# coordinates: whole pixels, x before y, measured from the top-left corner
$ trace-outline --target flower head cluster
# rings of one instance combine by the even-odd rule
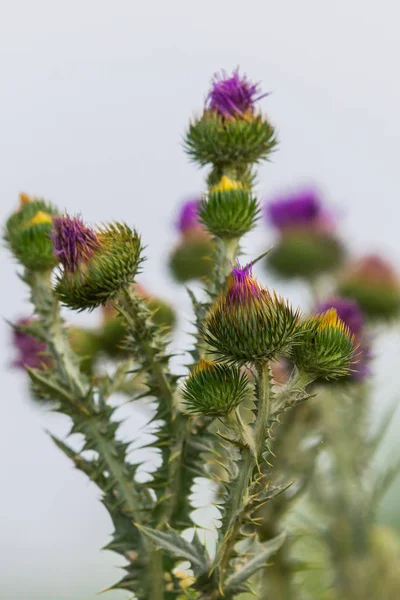
[[[265,212],[267,221],[281,232],[292,229],[297,229],[306,228],[321,231],[329,231],[333,226],[333,221],[332,217],[323,207],[319,193],[314,188],[303,188],[288,194],[282,195],[266,205]]]
[[[14,367],[21,368],[29,367],[30,368],[44,368],[49,362],[49,358],[46,354],[46,345],[33,335],[27,331],[27,330],[32,323],[32,319],[26,318],[21,318],[16,323],[13,329],[13,345],[17,352],[17,356],[12,364]]]
[[[293,311],[288,303],[260,285],[253,275],[251,264],[244,267],[236,265],[228,279],[227,289],[219,298],[208,314],[204,329],[205,339],[221,359],[240,364],[251,362],[255,363],[273,358],[280,352],[288,351],[294,342],[298,333],[298,326],[299,314]]]
[[[258,84],[254,84],[249,81],[246,76],[241,76],[238,69],[229,76],[224,72],[215,75],[212,83],[212,87],[208,95],[206,104],[207,108],[217,112],[221,116],[227,118],[243,117],[253,113],[255,108],[255,103],[268,94],[260,94]]]

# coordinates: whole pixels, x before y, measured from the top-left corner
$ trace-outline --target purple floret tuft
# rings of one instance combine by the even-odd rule
[[[212,87],[207,98],[206,104],[207,108],[215,111],[222,116],[226,118],[230,118],[239,116],[243,117],[247,113],[254,113],[255,102],[266,96],[267,94],[259,95],[259,86],[248,81],[246,76],[240,76],[238,68],[230,77],[224,72],[215,75],[212,83]]]
[[[64,267],[66,271],[73,272],[77,269],[81,262],[88,260],[99,246],[99,242],[95,232],[84,224],[82,220],[77,217],[71,217],[65,214],[65,216],[53,218],[53,230],[51,235],[54,253]]]
[[[232,270],[231,275],[228,281],[228,301],[235,304],[240,303],[257,298],[263,293],[257,281],[253,276],[252,271],[252,264],[250,263],[242,268],[238,263]]]

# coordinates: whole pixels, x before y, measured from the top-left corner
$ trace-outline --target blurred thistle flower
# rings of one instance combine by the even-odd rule
[[[54,218],[54,226],[52,234],[53,249],[54,253],[59,259],[64,268],[58,275],[55,291],[59,299],[67,306],[75,310],[91,309],[104,304],[114,299],[122,289],[129,287],[134,281],[141,259],[141,243],[138,234],[126,225],[119,223],[112,223],[95,231],[85,225],[80,218],[66,216]]]
[[[340,319],[335,309],[331,308],[320,314],[314,315],[304,321],[302,325],[303,331],[298,344],[294,346],[292,358],[295,365],[302,371],[315,377],[321,377],[329,380],[349,375],[358,357],[357,353],[358,347],[354,336],[347,325]]]
[[[310,188],[302,188],[282,195],[272,201],[267,203],[265,209],[266,221],[283,233],[286,229],[309,228],[318,231],[327,231],[333,228],[334,222],[332,216],[323,208],[320,195],[316,189]]]
[[[54,223],[51,237],[53,245],[54,253],[65,269],[67,271],[73,273],[79,266],[83,262],[87,262],[93,255],[95,251],[99,246],[99,241],[94,230],[84,224],[82,220],[78,217],[72,217],[67,215],[54,218]]]
[[[199,216],[198,212],[201,205],[201,198],[194,198],[185,200],[182,205],[179,212],[177,224],[178,230],[185,235],[188,234],[193,233],[193,231],[203,230],[203,226],[199,220]]]
[[[260,94],[259,84],[254,84],[249,81],[245,75],[241,76],[237,68],[230,77],[224,70],[219,74],[215,74],[212,82],[212,86],[207,98],[206,107],[216,112],[223,117],[227,118],[244,117],[254,112],[256,102],[268,94]]]
[[[323,207],[319,194],[315,189],[304,188],[279,197],[265,206],[265,214],[267,221],[279,231],[280,237],[265,259],[266,264],[280,276],[288,278],[299,277],[312,279],[321,274],[335,269],[341,264],[344,252],[343,245],[335,235],[335,218]]]
[[[34,323],[34,319],[28,318],[22,318],[17,321],[13,327],[13,345],[17,352],[17,356],[12,363],[12,367],[22,368],[26,368],[24,367],[42,369],[49,365],[51,359],[46,354],[46,345],[29,332],[29,328]]]
[[[214,245],[211,237],[201,221],[199,215],[199,211],[202,203],[201,199],[189,199],[183,203],[179,213],[177,224],[179,231],[182,233],[182,237],[172,252],[169,259],[169,267],[172,274],[177,281],[183,283],[195,279],[199,279],[211,275],[214,268],[212,258],[214,251]]]
[[[372,357],[371,352],[370,341],[366,335],[364,328],[365,324],[364,314],[358,304],[353,300],[346,298],[335,297],[320,303],[316,306],[315,313],[324,313],[330,309],[335,309],[338,316],[349,329],[351,333],[355,336],[355,341],[358,345],[357,354],[357,363],[353,365],[353,369],[350,374],[351,378],[358,381],[362,381],[371,374],[370,363]]]
[[[344,296],[355,300],[368,318],[391,318],[398,314],[400,310],[400,288],[398,276],[391,264],[386,261],[378,255],[368,255],[349,265],[342,275],[338,288],[339,293]]]
[[[227,289],[218,299],[207,316],[204,328],[204,337],[219,358],[242,365],[248,363],[254,363],[271,359],[279,353],[289,351],[296,339],[298,332],[299,313],[293,311],[287,302],[265,288],[261,287],[257,280],[253,277],[251,264],[241,268],[239,264],[233,268],[228,280]]]

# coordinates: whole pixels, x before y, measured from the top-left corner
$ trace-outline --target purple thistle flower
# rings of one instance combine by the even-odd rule
[[[227,298],[228,302],[234,304],[241,303],[258,298],[264,293],[257,281],[253,276],[252,271],[252,264],[250,263],[242,268],[238,262],[235,267],[232,268],[231,274],[228,280],[228,293]]]
[[[82,220],[77,217],[72,217],[66,215],[61,217],[55,217],[53,220],[53,230],[51,236],[53,244],[53,249],[55,256],[59,259],[65,270],[72,273],[77,269],[81,262],[86,261],[91,257],[100,244],[95,232],[84,224]]]
[[[223,70],[221,74],[215,74],[213,79],[212,86],[206,101],[206,107],[217,112],[217,113],[226,118],[233,118],[239,116],[243,117],[248,112],[253,113],[255,102],[266,96],[267,94],[259,95],[259,88],[258,84],[253,84],[247,80],[246,76],[240,77],[238,68],[230,78]]]
[[[266,205],[265,212],[268,221],[279,230],[283,230],[287,228],[302,227],[316,224],[323,214],[321,207],[321,202],[317,191],[309,188],[305,188],[283,195]]]
[[[177,226],[180,232],[185,233],[192,230],[197,230],[203,228],[199,220],[198,212],[201,202],[202,201],[198,198],[194,199],[189,199],[184,202],[180,210],[177,222]]]
[[[336,309],[338,316],[348,327],[355,336],[358,344],[357,355],[358,362],[353,366],[352,378],[358,381],[362,381],[371,374],[370,363],[372,357],[371,352],[370,344],[364,333],[364,329],[365,321],[364,316],[358,304],[354,301],[346,298],[335,297],[318,304],[315,312],[319,313],[323,313],[332,308]]]
[[[23,368],[27,367],[32,368],[42,368],[49,363],[49,357],[44,354],[46,350],[46,345],[32,335],[22,330],[31,324],[32,320],[28,318],[23,318],[18,320],[13,330],[13,344],[17,352],[17,358],[12,362],[12,366],[18,368]]]

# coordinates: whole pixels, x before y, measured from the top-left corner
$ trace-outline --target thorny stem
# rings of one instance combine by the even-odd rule
[[[157,527],[161,528],[170,521],[179,500],[182,472],[182,452],[185,441],[186,427],[186,417],[178,413],[174,401],[174,395],[166,374],[165,370],[145,336],[140,341],[140,345],[149,363],[151,372],[157,383],[162,397],[166,400],[168,408],[166,415],[170,429],[170,443],[168,455],[168,483],[164,491],[164,500],[160,503],[157,515]],[[138,326],[146,328],[146,324],[138,322],[137,307],[128,290],[123,289],[118,306],[123,309],[123,315],[132,334],[136,336]]]
[[[226,530],[221,532],[222,536],[216,555],[216,566],[219,565],[220,573],[220,586],[222,586],[237,538],[241,524],[238,515],[245,505],[250,486],[256,469],[263,453],[271,406],[271,387],[268,363],[259,363],[257,367],[258,381],[258,407],[256,419],[253,430],[254,446],[253,450],[248,446],[242,450],[242,458],[238,478],[234,483],[233,497],[229,511]]]
[[[58,303],[51,292],[50,273],[28,273],[26,279],[31,287],[31,295],[33,304],[46,332],[46,343],[55,362],[55,367],[59,372],[64,382],[70,389],[71,396],[74,400],[73,407],[79,410],[80,419],[84,417],[88,433],[96,442],[96,449],[102,457],[115,483],[117,492],[123,499],[124,513],[137,523],[141,522],[140,499],[134,488],[133,482],[126,479],[123,466],[115,457],[117,453],[113,448],[113,439],[106,438],[97,417],[96,408],[91,397],[89,381],[85,382],[74,354],[69,345],[67,336],[63,321],[61,317]],[[151,597],[155,600],[163,600],[163,575],[161,553],[157,551],[150,551],[149,556],[151,572]],[[86,398],[87,402],[83,403]]]

